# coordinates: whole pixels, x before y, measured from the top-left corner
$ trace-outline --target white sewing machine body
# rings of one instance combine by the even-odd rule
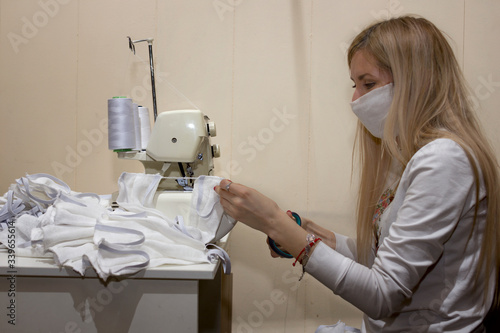
[[[150,138],[145,151],[134,151],[118,152],[118,158],[141,161],[147,174],[159,174],[166,178],[161,181],[154,200],[157,209],[161,211],[168,217],[173,218],[178,215],[187,216],[191,202],[191,193],[193,178],[203,175],[213,175],[214,164],[212,159],[220,156],[220,150],[217,144],[211,145],[210,138],[216,136],[216,128],[214,123],[209,121],[208,117],[198,110],[178,110],[163,112],[159,114],[154,124]]]
[[[215,123],[209,121],[208,117],[198,110],[178,110],[174,111],[167,111],[159,114],[154,125],[146,150],[141,152],[135,151],[118,152],[118,158],[136,160],[143,162],[146,173],[159,174],[165,177],[173,178],[194,177],[213,174],[213,158],[220,156],[219,145],[210,145],[210,138],[216,135]],[[164,189],[183,190],[183,186],[173,179],[167,179],[159,186]]]

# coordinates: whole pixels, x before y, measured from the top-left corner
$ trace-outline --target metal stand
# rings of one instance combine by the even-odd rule
[[[157,107],[156,98],[155,79],[154,72],[153,49],[153,39],[151,38],[139,40],[132,40],[130,36],[127,36],[129,42],[129,46],[130,50],[134,52],[135,55],[135,43],[146,42],[148,42],[149,55],[150,61],[150,67],[151,81],[152,91],[153,107],[154,121],[156,121],[157,117]]]

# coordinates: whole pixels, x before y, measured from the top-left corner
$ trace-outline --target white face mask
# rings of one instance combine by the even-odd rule
[[[391,83],[376,89],[360,97],[355,101],[350,103],[352,110],[367,129],[372,135],[378,138],[382,138],[383,136],[385,122],[393,99],[393,84]]]

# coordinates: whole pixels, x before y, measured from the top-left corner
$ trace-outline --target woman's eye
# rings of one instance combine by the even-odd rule
[[[375,82],[371,82],[363,84],[364,87],[368,90],[374,87],[375,86]],[[352,88],[356,88],[357,86],[355,83],[352,87]]]
[[[374,87],[376,83],[374,82],[371,82],[363,84],[364,87],[369,90],[370,89]],[[356,88],[357,86],[355,83],[352,87],[352,88]]]

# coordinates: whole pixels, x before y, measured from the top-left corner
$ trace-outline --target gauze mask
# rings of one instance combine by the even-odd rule
[[[350,103],[353,112],[354,112],[361,122],[374,137],[382,138],[383,136],[385,122],[393,99],[393,84],[390,83],[382,87],[373,90],[360,97],[355,101]]]

